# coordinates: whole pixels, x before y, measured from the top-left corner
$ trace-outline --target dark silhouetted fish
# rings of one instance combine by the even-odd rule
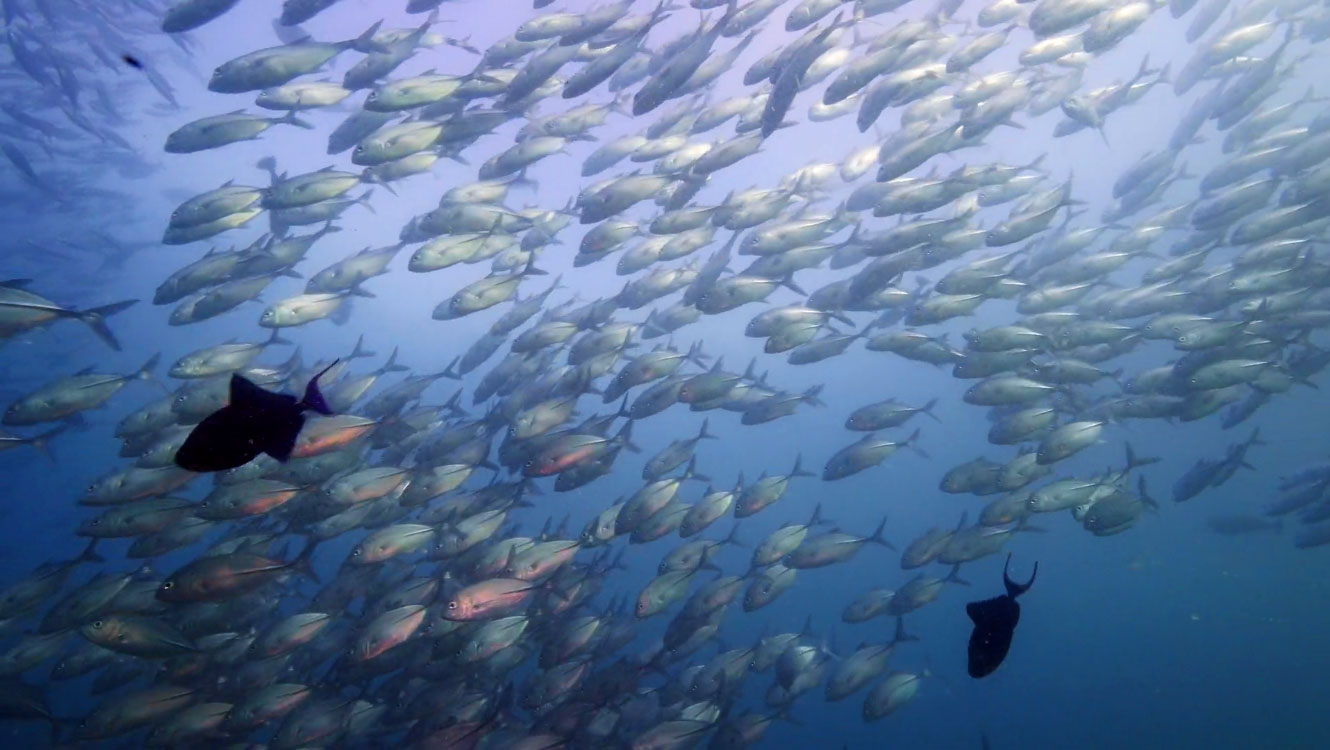
[[[1009,553],[1004,569],[1004,582],[1006,593],[997,597],[967,604],[966,610],[974,625],[968,648],[968,672],[972,678],[981,678],[995,671],[1005,658],[1009,650],[1015,628],[1020,618],[1020,607],[1015,598],[1027,591],[1034,582],[1038,567],[1037,561],[1028,582],[1022,585],[1013,582],[1008,573],[1010,558]]]
[[[289,458],[304,421],[303,411],[310,410],[326,415],[332,413],[318,387],[318,379],[333,366],[335,362],[310,379],[301,401],[290,395],[270,392],[239,375],[233,375],[230,384],[230,399],[228,405],[211,414],[195,427],[175,455],[175,463],[185,469],[197,472],[216,472],[244,465],[263,452],[283,463]]]

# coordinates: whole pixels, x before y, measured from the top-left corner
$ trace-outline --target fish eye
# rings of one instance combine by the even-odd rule
[[[97,620],[92,623],[91,627],[95,630],[100,630],[103,626],[103,621]]]
[[[168,591],[174,589],[174,582],[169,580],[162,583],[160,590],[164,591]]]
[[[448,604],[448,608],[451,612],[451,610],[456,610],[457,606],[457,602],[455,601],[450,601]]]

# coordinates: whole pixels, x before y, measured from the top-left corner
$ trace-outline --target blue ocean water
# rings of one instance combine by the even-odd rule
[[[1279,479],[1325,459],[1321,391],[1298,383],[1236,429],[1222,430],[1217,415],[1193,422],[1132,419],[1107,424],[1101,442],[1056,465],[1054,477],[1091,476],[1122,464],[1124,445],[1161,461],[1138,470],[1160,505],[1123,534],[1095,537],[1065,512],[1038,516],[1007,545],[1018,577],[1040,562],[1010,655],[998,673],[979,681],[966,676],[967,602],[999,594],[1004,554],[963,565],[968,586],[946,585],[937,601],[905,616],[906,628],[920,640],[899,645],[891,669],[925,673],[919,697],[896,714],[869,724],[861,718],[862,695],[829,704],[818,689],[799,699],[758,748],[977,747],[985,735],[993,748],[1325,747],[1330,735],[1319,713],[1329,690],[1323,550],[1295,548],[1296,516],[1276,532],[1229,536],[1212,532],[1206,520],[1219,515],[1258,515],[1277,496]],[[255,140],[196,155],[166,154],[161,146],[169,132],[198,117],[252,106],[252,94],[217,94],[205,87],[210,70],[237,56],[274,43],[275,4],[249,0],[177,43],[155,31],[164,3],[7,0],[10,44],[38,50],[82,87],[76,101],[57,79],[35,82],[15,59],[4,64],[4,100],[69,132],[45,139],[9,121],[3,138],[26,155],[50,192],[6,168],[0,193],[9,230],[0,278],[32,278],[31,290],[80,309],[128,298],[145,300],[110,321],[124,351],[111,351],[75,321],[13,336],[0,350],[5,402],[80,369],[127,374],[159,351],[167,363],[203,345],[265,336],[255,323],[264,306],[304,290],[303,279],[280,278],[254,302],[213,319],[179,328],[166,324],[170,308],[148,303],[164,278],[211,248],[244,247],[266,230],[266,219],[200,243],[170,247],[159,242],[168,214],[183,199],[228,181],[266,186],[259,160],[270,155],[290,175],[350,164],[346,154],[328,156],[325,135],[360,102],[301,113],[315,129],[275,128]],[[719,487],[788,470],[798,456],[816,473],[834,452],[860,437],[843,426],[854,408],[890,397],[915,405],[937,397],[936,423],[920,417],[888,434],[901,440],[918,426],[924,456],[907,450],[841,482],[799,477],[778,504],[737,524],[746,548],[724,548],[714,562],[725,573],[744,574],[754,545],[781,525],[806,520],[816,505],[841,530],[867,536],[885,515],[887,539],[900,549],[928,529],[975,517],[990,498],[942,493],[938,484],[948,469],[979,456],[1006,462],[1017,450],[988,443],[985,410],[961,399],[969,385],[946,369],[852,346],[847,355],[796,367],[742,333],[758,304],[689,324],[672,338],[681,347],[695,340],[737,373],[753,358],[770,383],[792,393],[821,384],[824,404],[763,425],[742,425],[734,412],[707,412],[716,440],[699,444],[697,467]],[[50,460],[25,447],[0,453],[5,485],[2,583],[18,582],[43,562],[73,558],[86,544],[73,529],[100,510],[76,502],[92,482],[127,465],[112,434],[119,419],[178,385],[159,368],[157,382],[136,382],[52,442]],[[946,174],[963,164],[1026,164],[1040,156],[1053,181],[1072,180],[1077,226],[1095,225],[1124,166],[1167,146],[1175,123],[1209,84],[1181,96],[1162,85],[1106,120],[1104,140],[1091,130],[1054,138],[1057,111],[996,129],[979,146],[940,156],[912,174]],[[485,332],[504,307],[454,320],[430,320],[434,305],[490,271],[485,263],[414,275],[405,270],[406,251],[356,299],[345,324],[322,320],[289,331],[309,362],[346,355],[363,335],[375,368],[394,347],[413,373],[438,373]],[[869,544],[849,562],[798,573],[795,587],[765,609],[728,612],[718,639],[725,650],[812,622],[812,640],[841,655],[863,642],[889,641],[896,625],[889,617],[854,625],[841,622],[844,605],[872,587],[897,588],[912,577],[893,551]],[[431,173],[372,190],[371,211],[354,205],[297,268],[305,277],[361,248],[393,245],[409,219],[435,207],[443,190],[474,180],[479,163],[511,144],[519,119],[467,150],[465,164],[441,159]],[[811,123],[806,91],[790,110],[796,125],[777,131],[755,156],[714,176],[695,202],[714,206],[732,192],[774,184],[803,165],[840,160],[898,128],[899,107],[861,134],[850,117]],[[547,479],[514,518],[521,533],[534,536],[549,519],[576,534],[592,516],[641,487],[640,464],[671,441],[695,434],[703,416],[678,405],[633,427],[642,454],[623,454],[610,474],[576,491],[554,494]],[[1083,91],[1131,78],[1144,56],[1177,72],[1197,47],[1183,39],[1190,17],[1175,19],[1163,8],[1115,48],[1085,65]],[[559,209],[598,178],[581,178],[577,167],[600,143],[638,131],[651,119],[612,114],[594,137],[531,167],[508,205]],[[536,12],[517,0],[444,2],[440,32],[485,50],[539,11],[586,11],[593,3],[568,0]],[[613,297],[628,279],[614,274],[615,257],[582,268],[571,265],[584,227],[574,222],[537,261],[563,284],[550,303]],[[395,1],[344,0],[302,27],[316,39],[351,39],[382,18],[386,29],[418,25]],[[1253,468],[1185,503],[1172,502],[1169,487],[1200,458],[1218,459],[1256,427],[1265,441],[1247,455]],[[617,540],[626,570],[608,573],[598,604],[637,595],[678,537],[640,545]],[[74,724],[106,698],[89,695],[90,678],[52,682],[49,661],[21,675],[46,691],[52,712]],[[798,35],[780,30],[781,9],[709,95],[712,102],[743,92],[741,70]],[[995,298],[969,316],[921,328],[960,347],[966,331],[1016,321],[1015,302]],[[1324,44],[1298,40],[1298,64],[1278,81],[1277,101],[1292,100],[1317,83],[1326,58]],[[392,75],[470,71],[476,57],[455,46],[424,47]],[[1220,134],[1209,126],[1178,158],[1192,176],[1221,163]],[[1103,367],[1136,373],[1177,357],[1167,342],[1150,341]],[[1113,284],[1130,286],[1190,230],[1173,228],[1154,250],[1113,275]],[[458,381],[439,381],[422,401],[438,405],[460,386],[473,416],[486,413],[469,395],[496,358]],[[108,562],[77,571],[76,583],[101,570],[126,573],[144,562],[126,559],[127,540],[108,540],[97,547]],[[916,0],[883,17],[861,21],[858,34],[932,16],[934,8]],[[315,564],[329,579],[365,529],[319,546]],[[12,747],[45,747],[50,734],[37,722],[1,722]],[[1013,69],[1029,30],[1016,28],[1010,43],[975,67],[982,73]],[[219,535],[147,562],[157,579],[195,558]],[[63,121],[67,109],[119,134],[129,148],[111,146]],[[750,675],[735,706],[760,710],[770,673]],[[169,83],[178,106],[168,104],[135,66],[112,66],[124,53]],[[1197,199],[1194,181],[1181,180],[1144,214]],[[664,632],[668,615],[638,623],[639,638],[624,652],[643,651]],[[811,292],[846,273],[822,268],[797,272],[798,286]],[[694,29],[698,13],[681,8],[660,29],[662,39]],[[357,56],[348,54],[309,78],[337,80]],[[816,210],[831,211],[849,190],[837,177]],[[17,643],[34,622],[11,621],[0,650]],[[297,582],[287,593],[296,609],[317,587]],[[568,107],[558,96],[537,103],[528,118]],[[590,394],[579,405],[583,416],[614,409]],[[212,487],[201,479],[176,494],[198,500]],[[615,319],[642,323],[646,309],[619,311]],[[720,539],[735,521],[727,516],[706,533]],[[1006,216],[1002,207],[980,214],[988,228]],[[694,502],[706,484],[688,482],[680,493]],[[770,303],[793,304],[801,298],[781,288]],[[887,229],[897,220],[865,217],[865,226]],[[917,273],[934,282],[955,263]],[[260,361],[275,365],[290,353],[266,351]],[[523,295],[546,288],[543,277],[523,285]],[[967,1],[955,15],[970,18],[981,6]],[[467,486],[482,487],[490,475],[481,470]],[[1258,48],[1269,55],[1283,31]]]

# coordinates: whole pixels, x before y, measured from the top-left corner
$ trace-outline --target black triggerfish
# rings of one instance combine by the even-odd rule
[[[318,387],[319,378],[335,365],[336,361],[309,380],[302,400],[297,400],[295,396],[268,391],[240,375],[233,374],[230,383],[230,399],[228,405],[211,414],[194,428],[175,455],[175,463],[185,469],[197,472],[213,472],[234,468],[248,463],[260,453],[265,453],[284,463],[290,457],[297,437],[304,424],[304,411],[311,410],[326,415],[333,414]]]
[[[997,597],[967,604],[965,610],[974,624],[968,647],[968,672],[972,678],[981,678],[995,671],[1005,658],[1009,650],[1015,628],[1020,618],[1020,606],[1015,599],[1030,588],[1037,574],[1038,566],[1036,561],[1030,580],[1023,584],[1018,584],[1011,579],[1008,573],[1011,557],[1009,553],[1004,569],[1003,577],[1006,593]]]

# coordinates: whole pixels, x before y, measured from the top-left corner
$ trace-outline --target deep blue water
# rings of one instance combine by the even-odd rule
[[[1225,537],[1207,528],[1208,517],[1259,513],[1276,495],[1279,478],[1326,458],[1322,391],[1297,384],[1237,429],[1222,431],[1217,414],[1195,422],[1128,420],[1107,425],[1102,442],[1057,465],[1053,477],[1090,476],[1121,464],[1124,443],[1161,461],[1140,470],[1160,507],[1123,534],[1095,538],[1064,512],[1038,516],[1008,544],[1020,577],[1036,559],[1040,567],[1008,660],[994,676],[976,682],[965,675],[966,602],[1000,593],[1002,554],[963,566],[970,587],[946,586],[938,600],[905,618],[919,641],[900,646],[891,669],[929,672],[917,701],[875,724],[861,720],[862,695],[828,704],[817,689],[793,705],[794,724],[777,724],[760,747],[978,747],[983,732],[995,748],[1325,747],[1330,736],[1320,712],[1330,691],[1324,550],[1295,548],[1296,515],[1278,532]],[[251,106],[250,96],[209,93],[203,83],[217,64],[276,40],[270,26],[275,4],[251,0],[191,35],[186,52],[155,31],[161,3],[106,3],[127,20],[95,41],[112,59],[129,52],[172,85],[180,107],[168,106],[134,68],[109,69],[77,41],[99,23],[89,2],[7,0],[26,39],[38,39],[85,87],[78,104],[5,61],[2,98],[70,131],[42,144],[10,137],[61,196],[47,196],[10,168],[0,178],[8,235],[0,277],[31,278],[34,291],[77,308],[136,298],[144,301],[111,321],[125,351],[112,352],[75,321],[10,338],[0,350],[0,385],[7,403],[47,381],[91,366],[98,372],[128,372],[159,351],[167,363],[193,349],[231,339],[260,340],[255,322],[264,305],[303,291],[304,280],[280,278],[255,302],[198,325],[168,327],[169,308],[150,305],[154,289],[171,272],[213,247],[245,246],[263,231],[264,219],[207,241],[173,248],[158,242],[167,214],[180,200],[229,180],[265,186],[258,159],[271,155],[292,175],[350,161],[323,153],[326,135],[356,103],[302,114],[316,129],[275,128],[256,140],[188,156],[162,153],[164,135],[190,119]],[[907,450],[846,480],[796,479],[780,503],[740,523],[739,537],[751,546],[784,523],[805,520],[817,503],[839,529],[867,535],[885,514],[887,538],[900,548],[928,529],[975,517],[989,498],[942,493],[938,483],[949,468],[982,455],[1002,463],[1017,450],[988,444],[985,411],[960,399],[974,381],[856,344],[843,356],[801,368],[762,351],[762,340],[743,337],[743,325],[763,306],[751,305],[691,324],[672,338],[681,348],[696,339],[737,373],[753,356],[773,385],[795,393],[821,383],[824,405],[766,425],[744,426],[731,411],[707,412],[716,439],[699,445],[698,468],[720,486],[788,469],[798,455],[817,473],[831,454],[860,436],[842,427],[853,408],[890,397],[915,405],[938,397],[937,423],[920,418],[891,433],[901,438],[918,426],[928,459]],[[53,442],[51,462],[25,447],[0,454],[4,493],[0,579],[16,582],[44,561],[72,558],[85,544],[72,529],[97,511],[76,502],[90,482],[125,465],[111,432],[122,417],[162,394],[158,383],[135,383]],[[988,163],[1025,164],[1042,153],[1052,180],[1073,179],[1078,227],[1096,223],[1122,166],[1166,145],[1174,123],[1210,82],[1180,96],[1164,85],[1107,119],[1107,144],[1090,130],[1054,139],[1057,111],[991,132],[983,146],[937,157],[912,175]],[[437,372],[482,334],[505,307],[446,322],[429,319],[434,305],[489,271],[484,263],[419,275],[406,272],[407,250],[353,302],[349,323],[319,322],[289,330],[309,361],[346,354],[360,335],[379,356],[353,365],[370,370],[392,349],[416,373]],[[911,577],[892,551],[869,545],[847,564],[799,572],[794,589],[758,612],[728,611],[719,639],[729,648],[799,626],[811,615],[815,638],[839,652],[892,637],[888,618],[857,625],[840,622],[843,606],[870,587],[896,588]],[[433,207],[444,189],[474,179],[476,166],[511,142],[516,122],[466,151],[469,166],[441,159],[432,172],[374,192],[372,213],[354,206],[297,268],[305,277],[359,249],[393,244],[406,220]],[[696,200],[712,206],[732,191],[772,185],[803,164],[834,161],[896,127],[897,107],[862,135],[850,117],[823,123],[807,122],[808,92],[790,110],[798,125],[776,132],[758,155],[716,175]],[[634,427],[641,454],[623,454],[610,475],[572,493],[542,493],[515,517],[525,534],[567,517],[569,532],[641,485],[640,464],[671,440],[695,434],[702,416],[677,406]],[[1113,50],[1089,62],[1082,91],[1128,78],[1144,56],[1177,72],[1195,48],[1182,38],[1190,16],[1174,20],[1165,7]],[[538,260],[543,269],[565,275],[555,301],[613,296],[626,280],[613,273],[617,255],[585,268],[571,268],[583,227],[574,222]],[[440,32],[485,48],[536,12],[517,0],[445,2]],[[537,187],[513,189],[509,205],[558,208],[597,178],[580,178],[576,168],[598,144],[577,142],[527,172]],[[1265,441],[1231,481],[1181,505],[1171,502],[1169,488],[1198,458],[1216,458],[1258,426]],[[351,39],[382,16],[386,28],[416,25],[394,2],[344,0],[303,27],[317,39]],[[597,602],[636,595],[678,537],[627,547],[626,570],[611,573]],[[1327,60],[1324,44],[1299,40],[1273,102],[1300,97]],[[102,700],[88,695],[88,679],[50,684],[46,663],[22,675],[47,689],[56,716],[80,717]],[[990,299],[972,315],[923,329],[961,346],[963,332],[1015,321],[1014,302]],[[738,65],[717,83],[711,102],[739,92],[742,68],[795,35],[780,31],[781,8]],[[393,75],[470,70],[475,58],[451,46],[423,49]],[[71,106],[122,136],[134,150],[115,156],[62,119],[61,106]],[[1219,164],[1221,135],[1210,126],[1178,159],[1196,176]],[[1131,373],[1166,363],[1178,353],[1153,340],[1107,365]],[[983,73],[1009,69],[1032,36],[1019,28],[1008,45],[975,67]],[[317,566],[328,578],[364,530],[321,546]],[[14,747],[40,747],[48,735],[41,725],[10,722],[4,729]],[[602,144],[651,121],[615,115],[593,132]],[[123,539],[100,544],[109,572],[133,571]],[[1182,180],[1142,216],[1198,197],[1194,180]],[[760,709],[769,674],[750,674],[738,706]],[[199,555],[202,544],[150,561],[158,578]],[[751,548],[725,548],[715,562],[728,574],[746,572]],[[640,638],[624,652],[641,651],[666,628],[667,614],[640,623]],[[1130,285],[1158,259],[1142,256],[1114,275],[1114,284]],[[846,273],[812,268],[796,276],[809,292]],[[697,13],[682,9],[662,27],[662,39],[692,27]],[[915,0],[881,19],[925,18],[932,8]],[[95,86],[104,86],[122,121],[113,121],[93,103]],[[458,385],[442,380],[422,402],[441,404]],[[849,189],[835,179],[819,210],[831,210]],[[21,619],[10,626],[0,648],[9,648],[33,622]],[[497,357],[461,381],[470,411],[469,393]],[[334,81],[359,56],[350,52],[327,69]],[[594,394],[583,398],[580,415],[608,410]],[[211,486],[199,479],[178,495],[198,500]],[[1188,230],[1176,229],[1156,246],[1159,257]],[[985,227],[1006,217],[1001,206],[979,215]],[[726,517],[705,534],[720,539],[735,521]],[[538,105],[542,116],[566,106],[557,96]],[[619,312],[615,319],[641,322],[648,309]],[[693,502],[705,485],[688,482],[680,494]],[[581,11],[593,3],[567,0],[550,7]],[[1324,106],[1301,110],[1289,124],[1304,123]],[[778,290],[771,303],[799,302],[794,292]],[[896,220],[865,217],[866,227],[887,228]],[[1221,266],[1234,252],[1221,247],[1209,263]],[[260,361],[274,365],[288,354],[270,350]],[[981,6],[968,1],[957,17],[972,17]],[[921,273],[935,282],[951,265]],[[547,284],[539,278],[522,288],[527,295]],[[1256,50],[1269,54],[1283,30]]]

